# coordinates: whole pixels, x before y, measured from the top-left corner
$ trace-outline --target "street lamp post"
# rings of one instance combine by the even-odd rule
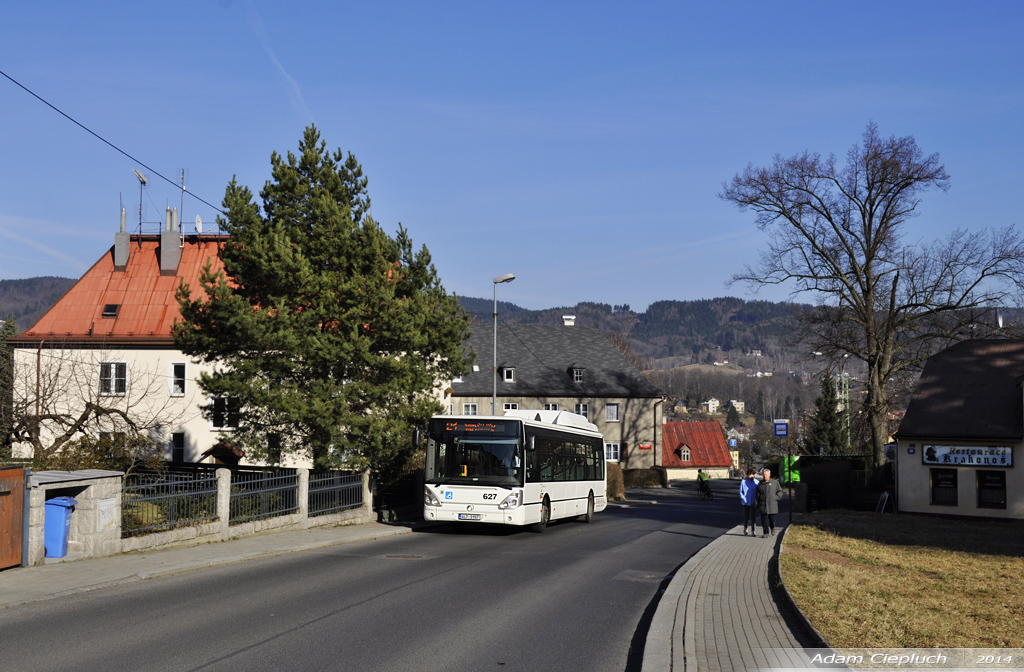
[[[497,284],[510,282],[515,279],[515,275],[510,273],[493,278],[494,297],[493,310],[493,341],[492,380],[492,416],[497,415],[496,410],[496,339],[497,311],[496,292]]]

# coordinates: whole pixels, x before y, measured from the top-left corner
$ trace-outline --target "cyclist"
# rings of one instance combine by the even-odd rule
[[[708,474],[702,471],[702,469],[698,469],[697,480],[698,490],[706,494],[710,494],[709,482],[710,478]]]

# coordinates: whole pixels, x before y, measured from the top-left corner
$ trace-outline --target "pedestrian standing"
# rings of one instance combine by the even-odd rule
[[[748,534],[747,529],[749,522],[750,534],[756,538],[756,517],[755,510],[758,485],[754,477],[754,470],[749,468],[746,477],[740,481],[739,492],[743,514],[743,533],[745,537]]]
[[[778,481],[772,480],[770,470],[765,469],[763,473],[763,480],[756,490],[756,505],[760,514],[763,533],[762,538],[775,535],[775,516],[778,512],[778,503],[782,496],[782,490]]]

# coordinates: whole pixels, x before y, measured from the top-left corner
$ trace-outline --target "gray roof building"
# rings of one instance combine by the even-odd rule
[[[967,341],[954,345],[928,359],[896,436],[897,494],[899,511],[1004,519],[1024,519],[1024,469],[1018,464],[1024,447],[1024,394],[1020,383],[1024,380],[1024,340],[992,339]]]
[[[660,397],[664,394],[626,359],[605,336],[593,328],[576,326],[525,325],[498,325],[497,334],[498,396],[511,393],[517,396]],[[479,371],[465,375],[462,382],[453,384],[453,396],[491,396],[492,380],[490,373],[492,363],[493,333],[491,326],[475,325],[472,334],[466,345],[474,350]],[[514,368],[514,380],[504,383],[503,370]],[[573,369],[582,370],[582,380],[577,381]]]
[[[564,326],[534,325],[500,325],[497,332],[496,414],[501,415],[507,410],[561,410],[579,414],[595,424],[604,437],[607,459],[628,468],[648,468],[660,463],[660,454],[663,393],[620,353],[605,336],[593,328],[573,326],[568,319]],[[494,336],[491,325],[476,325],[465,346],[476,352],[476,369],[451,385],[450,412],[467,415],[490,415],[494,381],[491,374]]]

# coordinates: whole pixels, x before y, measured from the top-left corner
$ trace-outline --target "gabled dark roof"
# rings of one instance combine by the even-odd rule
[[[498,396],[630,397],[660,397],[663,393],[652,384],[596,329],[578,326],[521,325],[499,325],[497,333]],[[461,383],[452,383],[453,396],[490,396],[492,392],[493,331],[491,325],[474,325],[471,336],[463,346],[474,350],[479,371],[466,374]],[[515,382],[503,382],[501,372],[504,367],[515,367]],[[584,382],[573,383],[573,368],[584,368]]]
[[[1019,383],[1024,371],[1024,340],[993,339],[966,341],[955,345],[931,357],[927,362],[897,434],[901,440],[910,439],[1020,440],[1024,435],[1024,397]]]
[[[732,460],[722,427],[717,421],[682,421],[663,424],[663,466],[670,468],[691,467],[732,467]],[[680,461],[681,449],[685,446],[690,447],[690,461]]]

